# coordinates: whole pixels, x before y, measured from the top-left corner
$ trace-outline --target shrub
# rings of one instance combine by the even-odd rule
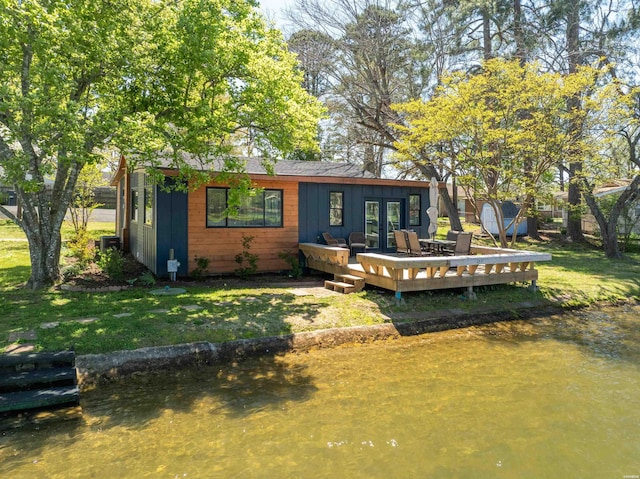
[[[235,271],[236,275],[243,279],[247,279],[257,272],[257,262],[259,258],[258,255],[249,252],[254,236],[248,236],[243,234],[243,252],[236,255],[235,260],[240,266]]]
[[[71,256],[76,258],[81,265],[85,266],[95,259],[95,244],[93,240],[86,229],[80,228],[66,244]]]
[[[77,276],[81,274],[84,269],[83,265],[78,262],[70,264],[63,267],[61,272],[64,279],[69,279]]]
[[[278,256],[289,264],[290,268],[290,276],[297,279],[301,277],[303,272],[300,263],[298,255],[291,252],[291,251],[285,250],[280,252]]]
[[[211,260],[210,258],[202,257],[198,257],[196,254],[195,259],[194,257],[197,267],[191,272],[191,276],[197,279],[201,279],[207,274],[208,270]]]
[[[155,286],[156,282],[156,280],[155,276],[148,270],[146,271],[140,275],[139,280],[142,285],[147,286]]]
[[[112,279],[119,280],[123,278],[124,274],[124,258],[121,252],[114,248],[108,248],[104,251],[100,252],[97,264],[106,275]]]

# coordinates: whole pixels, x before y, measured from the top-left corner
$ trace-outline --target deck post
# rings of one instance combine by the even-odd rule
[[[467,287],[466,298],[469,300],[477,300],[477,296],[473,290],[473,286],[471,285]]]
[[[540,289],[537,286],[537,282],[536,280],[532,280],[531,284],[528,289],[532,292],[536,292]]]
[[[398,305],[404,302],[403,297],[402,299],[401,293],[400,291],[396,291],[395,294],[396,305]]]

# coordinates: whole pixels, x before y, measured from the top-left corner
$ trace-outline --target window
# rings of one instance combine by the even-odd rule
[[[330,192],[330,226],[343,226],[343,192]]]
[[[421,215],[420,217],[421,209],[421,196],[418,194],[410,194],[409,197],[409,226],[421,226]]]
[[[144,189],[144,225],[152,225],[153,221],[153,188],[147,185]]]
[[[138,191],[132,189],[131,192],[131,220],[134,221],[138,221],[138,212],[139,204]]]
[[[258,191],[256,195],[243,198],[236,214],[227,214],[228,200],[228,188],[209,187],[206,192],[207,200],[207,208],[206,227],[281,227],[283,223],[282,216],[282,190],[265,189]]]

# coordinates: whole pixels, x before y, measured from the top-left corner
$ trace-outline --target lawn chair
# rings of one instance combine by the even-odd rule
[[[351,255],[353,255],[357,252],[366,252],[367,249],[366,238],[365,234],[362,232],[352,232],[349,236],[349,246],[351,251]]]
[[[406,232],[409,249],[409,254],[412,256],[425,256],[429,254],[428,252],[423,249],[419,241],[417,233],[413,231]]]
[[[469,255],[470,253],[471,244],[473,233],[469,232],[458,232],[456,239],[456,243],[453,252],[446,253],[449,255]]]
[[[328,232],[326,232],[322,234],[325,241],[329,246],[334,246],[338,247],[349,248],[348,244],[344,238],[335,238]]]
[[[447,231],[447,235],[446,239],[450,241],[455,241],[457,240],[457,236],[463,231],[452,230]]]
[[[394,230],[393,232],[396,245],[396,254],[409,254],[410,251],[404,231],[398,230]]]

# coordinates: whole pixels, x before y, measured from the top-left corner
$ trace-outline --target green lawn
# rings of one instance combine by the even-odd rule
[[[158,296],[150,294],[150,288],[136,287],[121,292],[103,293],[79,293],[53,289],[37,293],[20,288],[29,277],[29,260],[27,244],[13,225],[0,223],[0,312],[0,350],[9,347],[8,334],[33,330],[37,332],[36,349],[41,350],[57,350],[73,346],[79,354],[106,352],[123,349],[201,341],[216,342],[338,327],[377,324],[392,321],[407,321],[418,316],[427,317],[434,311],[453,308],[471,312],[486,308],[512,310],[525,301],[569,307],[585,306],[598,301],[617,301],[640,298],[640,256],[614,262],[605,258],[600,251],[584,245],[533,242],[522,245],[528,249],[552,252],[553,262],[538,264],[540,292],[533,293],[521,285],[503,285],[476,289],[478,301],[465,301],[460,290],[450,290],[403,294],[404,303],[397,305],[392,292],[370,288],[357,294],[343,295],[330,294],[301,296],[294,293],[295,285],[276,286],[260,281],[219,280],[211,283],[192,283],[186,294],[175,296]],[[94,236],[112,234],[113,224],[93,225]],[[59,323],[56,327],[46,328],[47,323]]]

